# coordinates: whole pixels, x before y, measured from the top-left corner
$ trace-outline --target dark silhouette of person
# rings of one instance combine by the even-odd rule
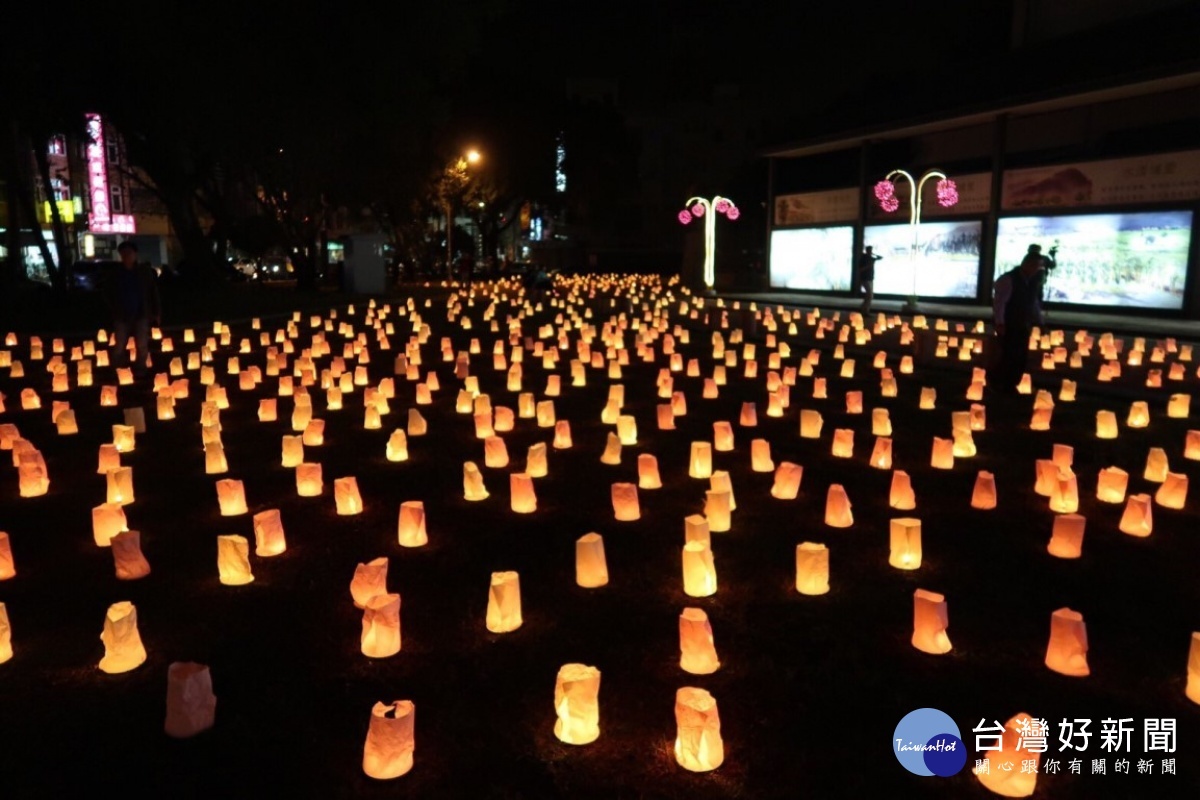
[[[1002,275],[994,284],[993,319],[995,331],[1000,343],[1001,351],[997,366],[997,378],[994,386],[1001,394],[1014,394],[1026,369],[1029,338],[1035,325],[1043,325],[1042,294],[1046,270],[1044,257],[1040,255],[1040,247],[1033,245],[1019,266]]]
[[[873,297],[873,284],[875,276],[875,262],[883,258],[873,253],[873,246],[868,245],[864,248],[864,252],[859,256],[857,275],[859,285],[865,294],[861,309],[863,313],[870,313]]]
[[[135,243],[127,240],[118,245],[120,263],[107,277],[102,294],[114,321],[115,367],[129,366],[128,341],[135,339],[137,360],[132,365],[135,378],[142,378],[146,376],[149,353],[150,327],[161,325],[161,305],[156,272],[147,264],[138,262],[138,249]]]

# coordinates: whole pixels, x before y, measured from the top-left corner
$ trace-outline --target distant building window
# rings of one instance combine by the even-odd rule
[[[50,178],[51,191],[56,201],[69,201],[71,198],[69,185],[62,178],[56,177]]]
[[[61,135],[55,135],[49,140],[48,151],[49,155],[63,156],[66,155],[66,145],[65,138]]]
[[[114,213],[124,213],[126,210],[124,193],[121,187],[113,186],[110,191],[111,199],[111,211]]]
[[[120,163],[120,152],[119,143],[113,139],[109,139],[106,143],[107,149],[107,158],[110,165]]]

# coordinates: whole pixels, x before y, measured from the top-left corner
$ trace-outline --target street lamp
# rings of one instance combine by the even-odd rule
[[[890,172],[883,181],[877,182],[874,192],[881,208],[889,214],[899,209],[899,201],[895,194],[895,185],[892,178],[901,177],[908,181],[910,188],[910,226],[913,238],[910,250],[910,267],[912,271],[912,294],[903,308],[905,312],[912,313],[918,311],[917,282],[917,266],[916,261],[918,249],[923,187],[929,178],[938,178],[937,189],[937,202],[944,207],[951,207],[959,201],[956,184],[943,173],[937,170],[927,170],[917,182],[906,170],[897,169]]]
[[[709,200],[701,197],[692,197],[687,201],[685,209],[679,212],[677,216],[681,224],[688,225],[694,218],[701,217],[705,218],[705,258],[703,270],[703,279],[708,291],[713,289],[715,278],[715,223],[718,214],[724,214],[731,222],[739,217],[740,211],[732,201],[718,195]]]
[[[477,150],[472,149],[460,156],[453,162],[447,166],[443,179],[443,188],[442,197],[446,222],[446,265],[448,277],[453,277],[453,253],[452,244],[454,223],[453,216],[453,199],[465,186],[469,179],[467,172],[470,165],[476,164],[483,158]]]

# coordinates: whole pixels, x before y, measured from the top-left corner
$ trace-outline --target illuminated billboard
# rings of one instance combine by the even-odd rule
[[[89,140],[85,150],[87,164],[91,210],[89,218],[89,230],[95,233],[113,233],[132,234],[136,232],[134,216],[127,214],[112,214],[111,207],[104,127],[100,115],[92,113],[85,116]]]
[[[919,239],[913,256],[913,228],[906,224],[879,225],[867,226],[864,230],[864,246],[872,246],[876,255],[882,257],[875,267],[874,293],[931,298],[975,298],[977,294],[982,226],[980,221],[930,222],[919,225]],[[915,265],[916,281],[914,290],[913,271]]]
[[[770,285],[775,288],[829,291],[846,291],[850,289],[853,272],[853,228],[849,226],[780,230],[772,230],[770,244]]]
[[[999,220],[996,253],[996,277],[1019,265],[1030,244],[1040,244],[1044,253],[1054,245],[1058,245],[1057,268],[1047,276],[1045,296],[1048,302],[1182,310],[1193,215],[1189,210],[1124,214],[1101,214],[1003,218]]]

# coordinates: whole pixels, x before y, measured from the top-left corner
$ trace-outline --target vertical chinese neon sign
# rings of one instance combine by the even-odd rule
[[[90,113],[85,115],[87,131],[89,140],[85,150],[88,173],[91,212],[89,218],[89,229],[96,233],[134,233],[136,228],[133,216],[128,214],[112,214],[111,209],[110,191],[107,178],[106,150],[103,125],[100,114]]]

